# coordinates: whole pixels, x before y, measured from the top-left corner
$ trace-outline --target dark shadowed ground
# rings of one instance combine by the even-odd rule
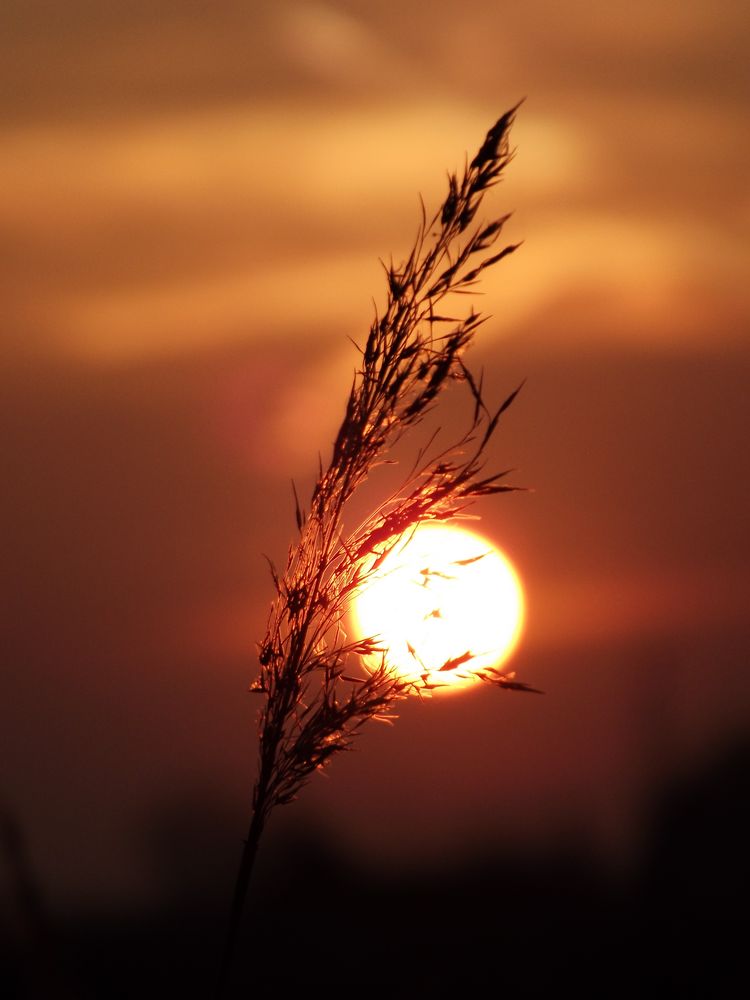
[[[504,992],[512,996],[545,996],[570,988],[578,995],[630,997],[652,989],[663,995],[740,996],[750,981],[744,945],[750,872],[747,850],[750,747],[737,743],[687,781],[666,786],[651,802],[648,838],[636,867],[626,874],[602,867],[573,847],[552,852],[507,852],[492,845],[459,864],[373,871],[356,864],[332,842],[310,830],[301,839],[268,840],[257,871],[232,996],[273,996],[314,986],[356,993],[380,988],[390,994]],[[15,847],[11,853],[19,890],[6,920],[12,937],[5,947],[5,983],[17,997],[208,997],[226,914],[214,876],[224,866],[222,835],[229,833],[222,817],[196,801],[192,809],[176,809],[155,821],[149,846],[167,891],[161,907],[112,911],[100,908],[84,913],[47,912]]]

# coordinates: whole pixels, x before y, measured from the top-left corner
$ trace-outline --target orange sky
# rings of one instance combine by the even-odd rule
[[[336,430],[355,358],[346,336],[361,337],[383,292],[378,257],[406,252],[417,223],[419,192],[434,207],[446,180],[501,112],[526,95],[513,135],[518,153],[487,211],[516,211],[508,235],[526,244],[487,279],[480,307],[491,314],[471,358],[498,397],[529,377],[493,453],[536,491],[482,507],[482,528],[512,555],[528,589],[529,624],[516,666],[522,678],[549,691],[544,702],[473,694],[457,705],[408,707],[393,732],[367,735],[362,748],[310,787],[298,812],[374,854],[447,849],[454,836],[574,836],[606,850],[637,840],[648,789],[663,775],[691,767],[748,722],[750,695],[746,679],[750,480],[745,452],[748,409],[748,14],[740,2],[633,2],[618,11],[587,3],[433,4],[428,18],[417,3],[190,3],[105,5],[76,1],[66,4],[10,2],[2,15],[6,51],[0,65],[0,217],[3,234],[1,400],[5,461],[7,708],[4,795],[27,828],[41,870],[60,893],[149,891],[133,832],[174,798],[244,801],[253,751],[252,707],[243,694],[270,594],[261,551],[281,557],[292,534],[289,476],[306,485]],[[450,400],[445,419],[461,420],[459,401]]]

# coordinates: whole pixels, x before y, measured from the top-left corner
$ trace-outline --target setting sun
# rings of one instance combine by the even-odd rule
[[[360,637],[375,636],[386,651],[389,664],[402,675],[423,680],[427,687],[453,689],[475,683],[477,671],[505,663],[514,650],[520,637],[524,616],[524,599],[520,581],[510,561],[488,540],[464,528],[443,524],[422,525],[389,554],[367,586],[358,594],[354,608],[355,627]]]

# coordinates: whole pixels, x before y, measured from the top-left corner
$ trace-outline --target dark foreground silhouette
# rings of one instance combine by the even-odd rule
[[[667,790],[655,807],[650,840],[638,871],[623,881],[574,853],[511,855],[497,853],[468,859],[461,867],[379,877],[343,864],[334,848],[317,839],[268,846],[257,874],[237,964],[233,997],[297,995],[313,986],[354,996],[383,989],[389,995],[553,996],[564,987],[582,995],[613,997],[640,995],[647,988],[663,996],[702,995],[716,997],[745,995],[749,983],[744,933],[750,877],[750,821],[745,810],[750,782],[750,744],[728,752],[701,775]],[[226,901],[208,893],[188,876],[202,867],[187,847],[174,849],[174,903],[158,911],[131,913],[114,912],[50,921],[33,887],[16,831],[6,824],[4,849],[15,875],[17,913],[5,922],[3,988],[7,997],[209,998],[226,923]],[[193,845],[205,859],[208,844]]]

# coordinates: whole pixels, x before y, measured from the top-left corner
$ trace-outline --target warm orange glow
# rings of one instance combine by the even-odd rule
[[[360,637],[377,636],[392,667],[404,676],[424,679],[429,686],[448,690],[476,683],[476,670],[502,664],[507,660],[519,642],[524,616],[524,600],[520,581],[510,562],[491,542],[470,531],[450,525],[432,524],[420,526],[409,538],[390,553],[366,588],[357,597],[354,610],[355,626]]]

